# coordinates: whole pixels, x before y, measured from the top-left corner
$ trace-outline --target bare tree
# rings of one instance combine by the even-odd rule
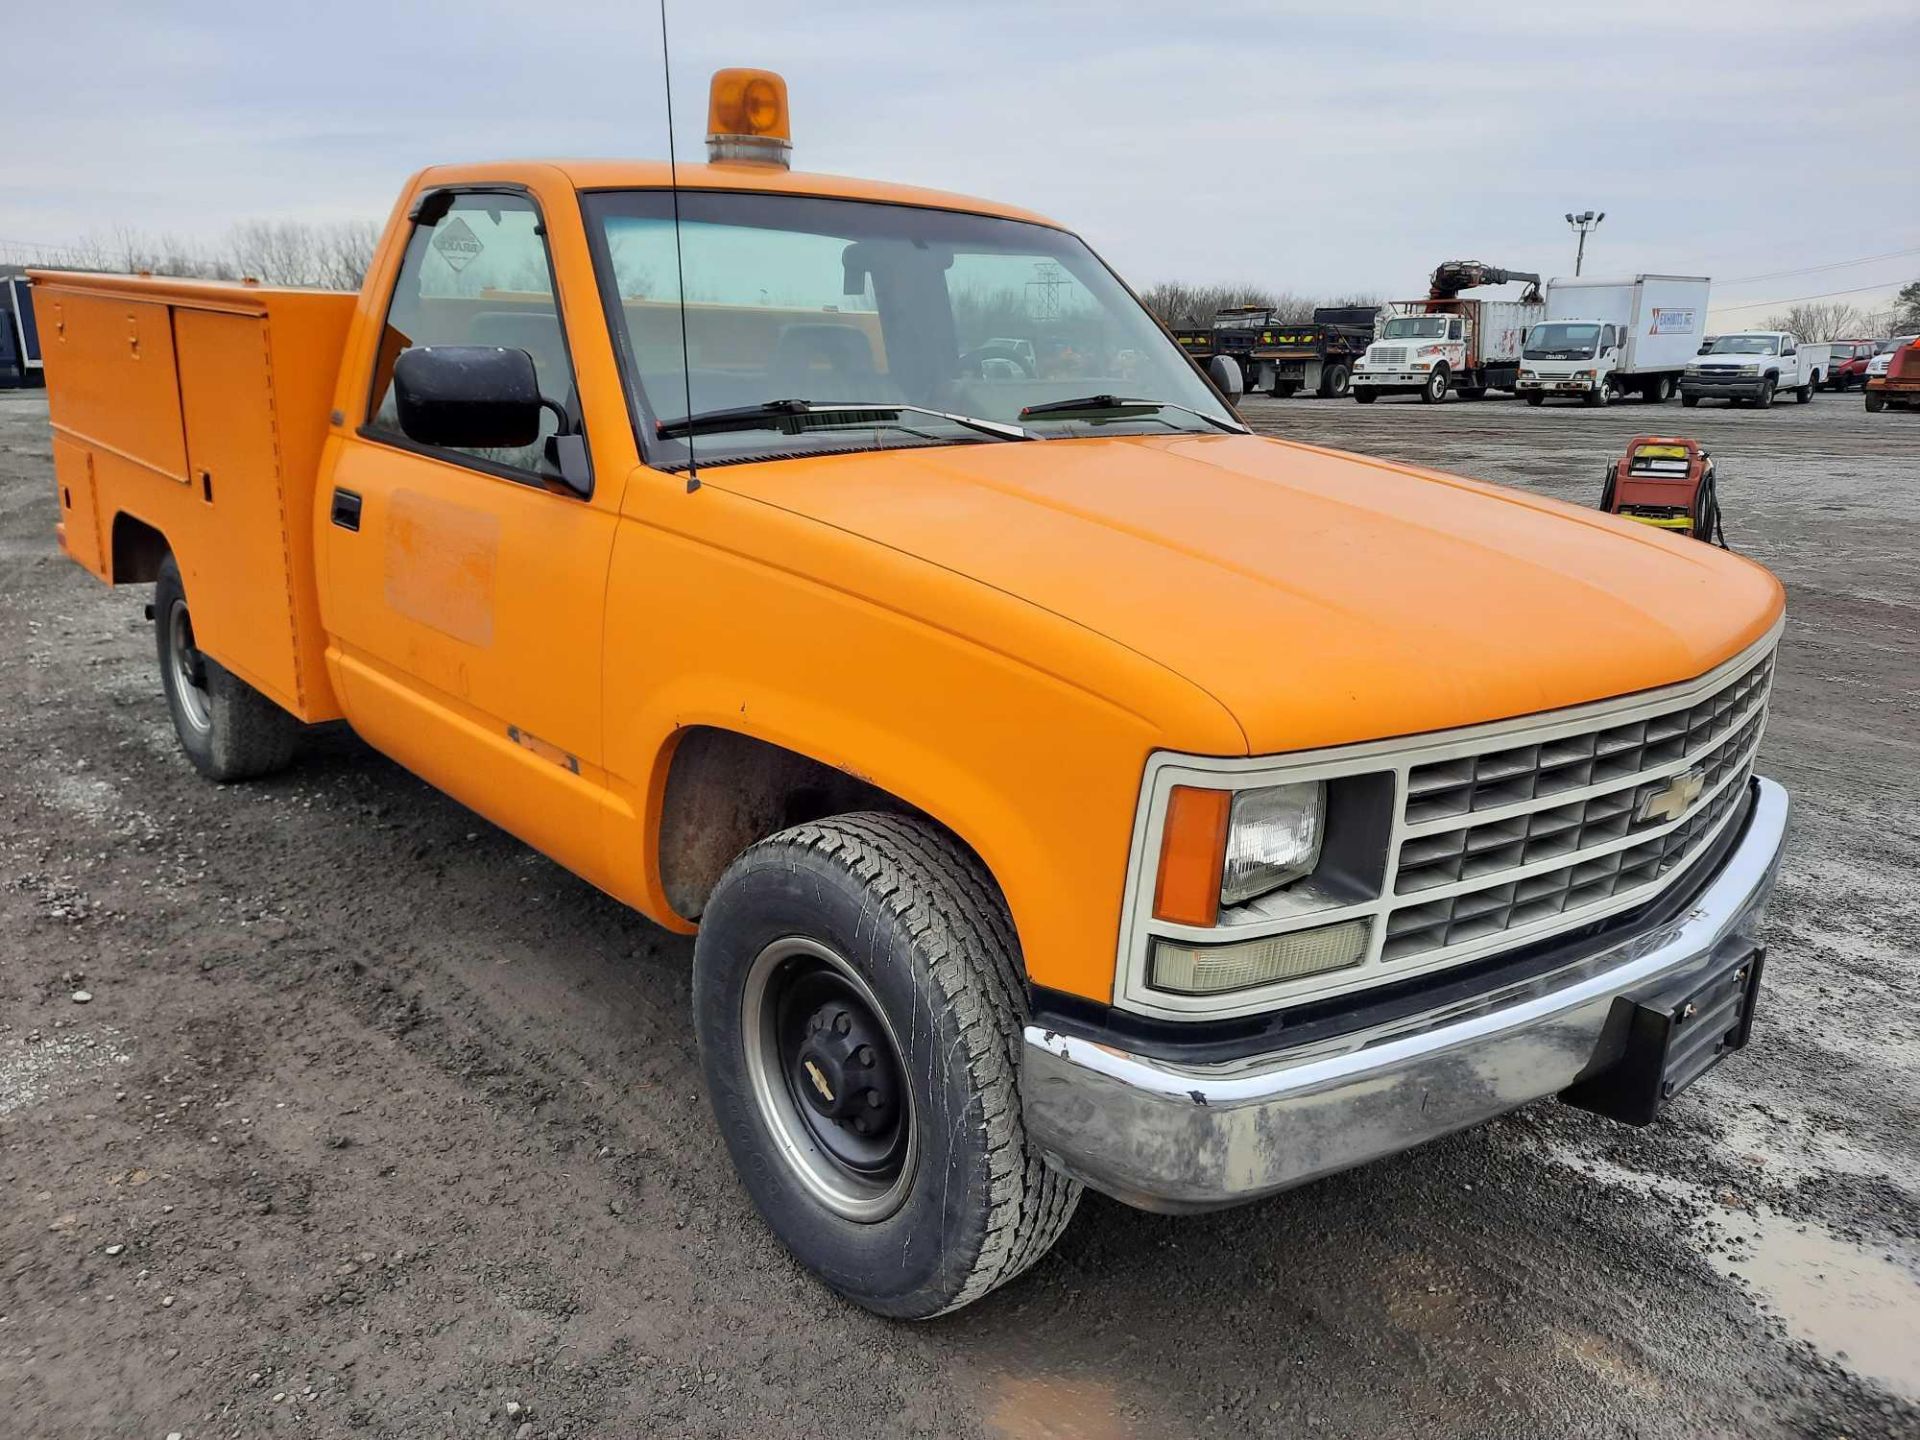
[[[1866,333],[1867,319],[1855,306],[1838,303],[1803,303],[1792,307],[1784,313],[1767,318],[1762,328],[1787,332],[1807,341],[1816,342],[1859,337]]]

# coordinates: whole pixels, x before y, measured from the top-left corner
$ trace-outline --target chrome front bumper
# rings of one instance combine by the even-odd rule
[[[1209,1065],[1177,1065],[1032,1024],[1025,1031],[1022,1089],[1026,1130],[1054,1166],[1114,1197],[1153,1211],[1201,1211],[1237,1204],[1409,1148],[1553,1094],[1608,1065],[1606,1022],[1617,997],[1645,998],[1713,968],[1754,943],[1777,872],[1789,810],[1786,792],[1758,777],[1742,835],[1689,909],[1650,930],[1604,946],[1548,973],[1456,1004],[1319,1045]]]

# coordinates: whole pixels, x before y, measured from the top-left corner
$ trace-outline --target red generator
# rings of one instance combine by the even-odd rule
[[[1703,541],[1725,545],[1715,487],[1715,467],[1711,456],[1697,440],[1680,437],[1640,435],[1631,439],[1622,457],[1607,470],[1600,509],[1651,525],[1685,533]]]

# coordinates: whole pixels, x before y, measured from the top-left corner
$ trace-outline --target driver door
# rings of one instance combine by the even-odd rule
[[[561,483],[551,435],[584,432],[563,316],[538,205],[525,191],[434,192],[422,202],[394,284],[363,423],[343,441],[325,501],[325,595],[345,708],[353,727],[383,752],[576,871],[591,877],[601,871],[602,750],[601,665],[605,589],[618,497],[582,496]],[[395,403],[392,362],[403,349],[425,345],[490,345],[526,350],[533,358],[547,409],[537,443],[516,450],[463,450],[417,443],[402,430]]]

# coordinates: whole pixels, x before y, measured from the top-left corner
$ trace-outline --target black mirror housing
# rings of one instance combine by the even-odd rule
[[[463,449],[521,448],[538,440],[542,405],[535,365],[527,351],[489,346],[426,346],[406,349],[395,359],[394,392],[399,429],[410,439],[421,444]]]

